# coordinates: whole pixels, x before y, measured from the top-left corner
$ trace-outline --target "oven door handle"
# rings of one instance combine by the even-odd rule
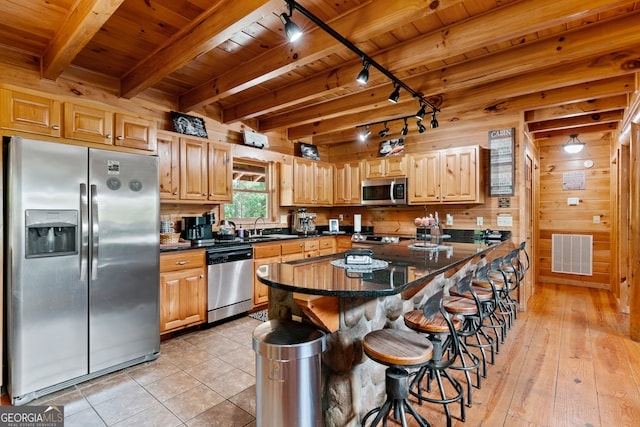
[[[395,180],[396,179],[393,179],[390,184],[390,198],[392,203],[396,205],[396,201],[394,196]]]

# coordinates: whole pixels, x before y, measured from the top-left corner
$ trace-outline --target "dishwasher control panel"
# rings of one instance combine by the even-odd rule
[[[221,264],[249,259],[253,259],[253,249],[250,245],[237,246],[220,248],[211,248],[207,250],[207,265]]]

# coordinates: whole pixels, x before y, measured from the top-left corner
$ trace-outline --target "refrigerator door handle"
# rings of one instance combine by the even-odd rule
[[[99,256],[99,219],[98,214],[97,191],[96,185],[90,185],[91,211],[91,217],[92,239],[93,245],[92,243],[91,279],[96,281],[97,277],[98,264]]]
[[[81,244],[80,267],[80,280],[86,280],[87,278],[89,247],[88,213],[88,206],[87,185],[84,183],[80,183],[80,216],[81,222],[80,226]]]

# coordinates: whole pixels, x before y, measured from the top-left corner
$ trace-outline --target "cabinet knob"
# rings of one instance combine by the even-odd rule
[[[60,130],[60,126],[58,125],[53,125],[52,128],[54,130]]]
[[[172,195],[177,195],[178,193],[177,192],[173,192]]]
[[[202,193],[202,196],[207,196],[207,193]]]
[[[116,139],[120,141],[124,139],[124,137],[122,136],[117,136]]]
[[[174,264],[179,265],[185,265],[189,263],[189,261],[178,261]]]
[[[209,193],[209,196],[212,197],[215,195],[213,193]]]

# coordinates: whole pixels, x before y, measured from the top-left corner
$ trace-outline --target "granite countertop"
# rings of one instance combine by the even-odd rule
[[[344,258],[344,253],[303,260],[265,265],[258,268],[257,275],[261,282],[271,287],[306,294],[345,297],[377,297],[397,294],[422,283],[454,267],[462,264],[476,256],[485,256],[493,250],[509,244],[510,240],[489,244],[483,241],[472,243],[441,243],[437,249],[415,249],[410,239],[394,244],[372,246],[374,260],[384,261],[388,264],[383,268],[371,270],[349,270],[334,265]]]

